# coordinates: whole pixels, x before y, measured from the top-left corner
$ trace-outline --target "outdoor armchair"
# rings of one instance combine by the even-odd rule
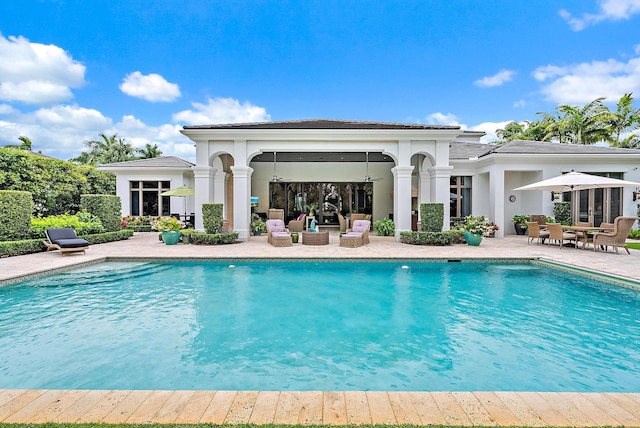
[[[599,246],[604,246],[604,250],[607,251],[608,246],[612,246],[618,255],[618,247],[624,247],[628,254],[630,254],[626,241],[628,235],[636,220],[636,217],[617,217],[614,221],[614,228],[612,232],[601,232],[595,233],[593,238],[594,250],[597,251]]]
[[[549,238],[548,245],[553,241],[559,242],[560,250],[563,246],[565,240],[572,241],[576,242],[577,238],[575,233],[564,232],[561,223],[554,223],[552,224],[547,224],[549,232]]]

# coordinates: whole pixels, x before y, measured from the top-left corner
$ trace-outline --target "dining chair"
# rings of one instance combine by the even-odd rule
[[[546,224],[549,231],[549,238],[548,245],[553,241],[558,242],[560,246],[560,250],[563,246],[565,241],[574,242],[575,245],[577,237],[575,233],[568,232],[564,232],[560,223],[554,223],[550,224]]]
[[[528,231],[528,245],[535,239],[537,239],[537,244],[538,246],[541,240],[544,244],[545,239],[549,238],[550,232],[545,228],[541,228],[539,223],[535,221],[526,222]]]

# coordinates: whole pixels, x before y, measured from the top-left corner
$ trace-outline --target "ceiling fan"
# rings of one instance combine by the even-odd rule
[[[366,158],[365,157],[366,165],[365,174],[364,178],[364,182],[370,182],[382,180],[382,178],[372,178],[369,174],[368,163],[369,165],[369,153],[367,152],[365,152]]]
[[[277,155],[275,151],[273,153],[273,167],[274,169],[272,178],[271,182],[280,182],[289,181],[289,180],[284,178],[277,175],[277,166],[276,157]]]

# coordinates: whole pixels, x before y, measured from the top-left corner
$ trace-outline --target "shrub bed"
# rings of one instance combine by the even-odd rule
[[[464,242],[464,232],[459,230],[447,230],[449,231],[437,232],[426,232],[406,231],[400,233],[400,239],[402,243],[417,245],[425,245],[444,246]]]

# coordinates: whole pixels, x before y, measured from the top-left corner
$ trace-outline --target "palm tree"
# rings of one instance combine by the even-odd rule
[[[24,136],[19,136],[18,139],[23,142],[22,143],[19,147],[20,149],[30,151],[32,150],[32,143],[30,139],[28,137]]]
[[[145,159],[148,158],[154,158],[162,156],[162,152],[159,148],[157,144],[152,145],[148,143],[147,143],[143,149],[138,149],[138,151],[141,155],[141,158]]]
[[[634,109],[632,93],[627,93],[622,96],[618,102],[616,112],[611,112],[608,122],[608,127],[610,131],[610,136],[609,141],[613,147],[623,147],[623,144],[630,142],[629,137],[624,141],[620,142],[621,134],[627,132],[633,132],[640,128],[640,109]]]
[[[556,138],[561,142],[590,145],[607,139],[606,123],[610,115],[610,111],[603,103],[604,97],[600,97],[581,108],[576,106],[561,105],[556,108],[557,119],[547,127],[547,134],[544,138]]]
[[[102,132],[100,135],[101,139],[86,141],[84,144],[89,148],[89,152],[83,152],[76,158],[71,159],[71,161],[87,164],[101,164],[121,162],[136,159],[136,151],[130,143],[124,141],[124,138],[118,138],[116,133],[109,137]]]

